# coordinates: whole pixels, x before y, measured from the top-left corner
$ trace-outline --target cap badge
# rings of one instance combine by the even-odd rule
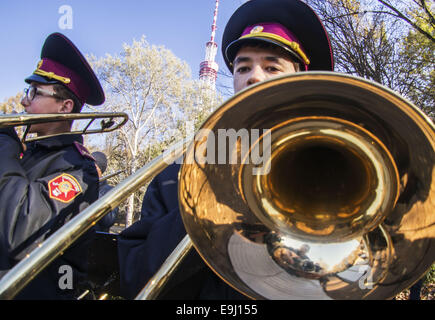
[[[40,60],[38,63],[37,68],[34,72],[34,74],[49,78],[50,79],[54,79],[59,81],[65,84],[67,84],[71,82],[71,79],[66,77],[64,77],[57,75],[53,72],[48,72],[41,69],[39,68],[42,66],[43,62],[43,60]]]
[[[254,27],[250,32],[250,34],[257,33],[261,33],[264,29],[264,27],[260,25],[258,25]]]

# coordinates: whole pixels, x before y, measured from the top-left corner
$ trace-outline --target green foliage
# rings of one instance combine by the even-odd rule
[[[435,282],[435,264],[433,264],[429,270],[425,277],[424,283],[427,284],[432,283],[430,284],[434,284]]]
[[[413,81],[408,83],[408,89],[407,96],[419,106],[425,112],[434,119],[435,117],[435,71],[434,67],[435,59],[435,43],[419,32],[411,29],[408,34],[403,40],[400,53],[403,59],[407,61],[407,67],[412,77]],[[435,36],[435,30],[434,26],[419,19],[418,25],[427,32]]]
[[[423,0],[419,1],[399,0],[392,1],[374,0],[305,0],[320,16],[330,36],[335,56],[336,71],[356,75],[383,84],[409,99],[433,119],[435,115],[435,73],[434,69],[435,57],[435,23],[433,2]]]

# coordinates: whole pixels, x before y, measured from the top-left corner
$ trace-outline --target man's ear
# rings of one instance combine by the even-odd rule
[[[62,104],[59,109],[59,113],[71,113],[74,107],[74,103],[72,99],[65,99],[67,100],[63,100]]]

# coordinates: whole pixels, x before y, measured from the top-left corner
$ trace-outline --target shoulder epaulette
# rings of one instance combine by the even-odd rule
[[[84,157],[88,158],[94,161],[95,161],[94,157],[91,154],[87,149],[85,146],[80,143],[76,141],[75,140],[74,144],[79,153]]]

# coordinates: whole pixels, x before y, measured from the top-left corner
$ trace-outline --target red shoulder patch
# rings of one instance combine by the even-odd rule
[[[82,192],[82,188],[76,179],[71,175],[64,173],[54,178],[48,182],[49,193],[49,197],[65,203],[72,201],[76,196]]]

